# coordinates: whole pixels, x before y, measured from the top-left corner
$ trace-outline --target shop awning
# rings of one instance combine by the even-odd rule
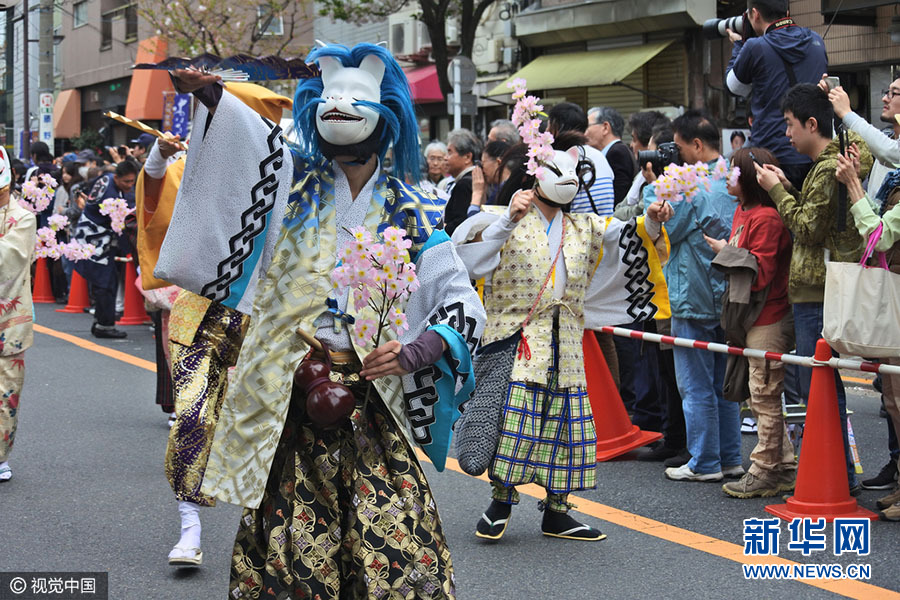
[[[53,126],[54,138],[72,138],[81,135],[81,95],[79,89],[69,89],[61,91],[58,95],[54,104],[53,113]]]
[[[163,91],[173,91],[168,72],[159,70],[133,70],[126,106],[125,116],[132,119],[143,120],[161,120],[163,115]],[[153,63],[161,61],[167,57],[167,43],[157,36],[139,42],[135,63]]]
[[[436,67],[435,65],[429,65],[422,67],[418,67],[404,70],[411,88],[414,103],[419,104],[440,102],[444,102],[444,97],[440,89]]]
[[[594,51],[541,55],[490,91],[487,95],[494,96],[512,93],[506,83],[518,78],[526,79],[528,90],[541,90],[610,85],[621,81],[645,64],[671,44],[672,40],[636,46]]]

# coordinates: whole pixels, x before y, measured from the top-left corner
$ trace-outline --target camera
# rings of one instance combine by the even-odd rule
[[[643,168],[648,162],[651,163],[652,169],[657,176],[661,175],[665,167],[673,163],[679,164],[682,162],[678,148],[675,142],[666,142],[659,145],[656,150],[648,150],[639,152],[637,158],[639,167]]]
[[[824,78],[827,88],[829,92],[833,90],[841,85],[839,77],[828,76]]]
[[[711,40],[719,38],[724,38],[728,36],[727,30],[729,29],[742,35],[743,39],[747,39],[755,36],[755,32],[751,26],[748,15],[746,12],[739,16],[722,19],[710,19],[704,22],[702,29],[704,37]]]

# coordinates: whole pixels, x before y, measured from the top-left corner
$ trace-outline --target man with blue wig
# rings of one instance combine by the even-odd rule
[[[411,446],[415,442],[441,470],[449,447],[450,429],[473,386],[470,354],[482,332],[485,314],[449,237],[437,227],[443,208],[435,198],[405,184],[403,178],[419,178],[421,160],[411,95],[402,69],[384,48],[370,44],[348,47],[322,44],[307,57],[322,73],[298,84],[293,110],[299,145],[285,143],[277,125],[249,109],[224,90],[215,76],[191,69],[172,73],[179,89],[200,99],[185,171],[155,275],[252,316],[221,413],[201,491],[244,508],[234,548],[228,598],[456,598],[451,559],[433,497]],[[404,306],[410,330],[395,337],[390,331],[376,349],[349,332],[353,319],[378,319],[371,308],[354,311],[357,290],[335,291],[331,274],[339,262],[338,251],[353,239],[350,230],[361,227],[377,237],[389,227],[401,228],[412,243],[409,253],[421,285]],[[356,403],[349,415],[326,428],[307,409],[309,386],[292,385],[292,374],[317,360],[331,363],[330,380],[348,387]],[[394,177],[386,174],[381,166],[388,148],[393,150]]]

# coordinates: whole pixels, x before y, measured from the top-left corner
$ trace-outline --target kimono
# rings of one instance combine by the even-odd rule
[[[250,317],[220,303],[181,289],[167,314],[164,341],[167,346],[168,359],[162,366],[172,383],[176,418],[169,435],[165,459],[165,472],[177,500],[191,502],[201,506],[215,506],[215,499],[200,490],[226,389],[228,371],[235,365]],[[140,263],[141,286],[145,290],[157,290],[171,286],[169,282],[153,277],[163,241],[168,231],[186,163],[184,154],[167,164],[154,211],[147,210],[144,201],[145,171],[141,172],[136,183],[137,218],[138,224],[137,246]],[[290,100],[255,84],[228,82],[227,89],[256,112],[271,118],[280,118],[283,109],[291,106]]]
[[[93,244],[97,250],[94,256],[89,259],[78,261],[73,268],[90,284],[91,297],[94,301],[95,325],[105,329],[115,329],[115,309],[119,270],[115,261],[115,256],[128,254],[131,250],[131,244],[125,235],[120,235],[113,231],[110,217],[100,213],[100,204],[107,198],[124,197],[130,207],[134,207],[134,196],[132,192],[124,194],[116,187],[113,174],[108,173],[99,177],[93,186],[88,200],[80,218],[74,228],[73,238],[83,244]],[[168,382],[163,378],[159,378],[163,386],[162,392],[158,391],[158,400],[170,405],[172,401],[163,399],[171,394]],[[160,347],[156,353],[160,355]]]
[[[507,207],[485,207],[485,212],[467,219],[455,233],[453,239],[472,279],[484,279],[484,304],[488,317],[482,341],[485,345],[519,335],[524,338],[514,361],[505,404],[502,410],[500,440],[489,472],[495,501],[518,503],[515,486],[534,482],[546,489],[548,495],[542,506],[566,513],[568,492],[595,488],[596,432],[587,393],[582,340],[584,329],[649,318],[668,318],[666,286],[660,270],[667,255],[667,240],[662,234],[654,246],[647,232],[643,217],[624,222],[591,214],[557,214],[551,222],[533,205],[517,225],[507,217]]]
[[[126,255],[131,249],[125,237],[112,231],[110,217],[100,213],[100,204],[107,198],[124,198],[131,208],[135,205],[134,193],[130,192],[123,194],[116,186],[113,180],[114,175],[109,172],[100,176],[93,185],[87,202],[80,218],[75,227],[73,235],[74,239],[82,243],[93,244],[97,249],[96,254],[91,259],[77,262],[75,268],[90,284],[106,289],[115,289],[118,284],[116,263],[113,258],[120,254],[119,250],[120,244]]]
[[[6,462],[13,446],[17,425],[18,406],[24,381],[24,353],[33,343],[33,310],[31,288],[31,272],[36,236],[36,216],[21,206],[11,193],[8,205],[0,209],[0,463]]]
[[[216,499],[200,491],[212,443],[225,395],[228,371],[236,362],[249,320],[249,316],[183,289],[173,304],[170,315],[168,340],[170,352],[175,405],[176,421],[170,430],[165,459],[166,476],[178,500],[192,502],[201,506],[214,506]]]
[[[245,506],[234,548],[229,598],[258,598],[269,589],[284,590],[298,598],[455,598],[451,559],[433,497],[410,444],[417,443],[441,469],[449,447],[450,428],[473,387],[470,353],[481,334],[485,314],[448,236],[435,228],[443,209],[436,200],[377,170],[354,200],[343,172],[329,161],[308,159],[282,141],[280,128],[224,93],[212,120],[201,106],[196,122],[209,124],[204,133],[193,137],[171,224],[154,275],[251,315],[250,323],[220,415],[201,491],[221,500]],[[421,285],[404,306],[411,328],[397,339],[406,344],[430,327],[440,334],[449,348],[437,363],[405,376],[376,379],[371,395],[358,375],[360,359],[374,348],[361,346],[327,310],[339,243],[349,239],[349,228],[362,225],[375,234],[392,225],[404,229],[413,244],[409,251]],[[333,349],[357,356],[355,363],[335,367],[331,372],[353,391],[358,401],[350,418],[333,431],[315,428],[305,413],[305,394],[292,389],[292,373],[310,349],[296,333],[298,327],[327,340]],[[353,290],[336,300],[339,313],[353,305]],[[369,307],[355,317],[377,319]],[[205,227],[198,229],[192,224],[202,217]]]

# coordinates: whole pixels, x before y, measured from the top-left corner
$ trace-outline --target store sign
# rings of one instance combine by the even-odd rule
[[[53,115],[54,99],[52,93],[41,93],[39,98],[40,102],[39,123],[39,134],[38,139],[47,144],[52,154],[54,148],[53,127]]]

